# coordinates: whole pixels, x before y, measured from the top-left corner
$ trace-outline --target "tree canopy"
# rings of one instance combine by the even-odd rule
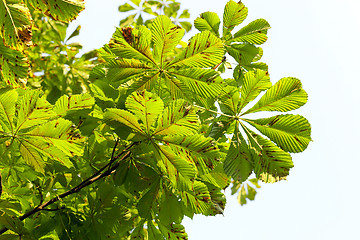
[[[66,39],[67,25],[85,8],[82,0],[45,0],[41,1],[3,0],[0,4],[0,194],[0,239],[188,239],[182,221],[185,216],[192,218],[196,214],[211,216],[222,214],[226,204],[224,190],[230,187],[233,194],[237,193],[240,205],[254,199],[260,182],[271,183],[286,179],[293,164],[291,153],[303,152],[311,140],[311,126],[304,116],[287,113],[302,107],[307,101],[307,94],[298,78],[286,77],[272,83],[267,64],[260,61],[263,54],[261,45],[266,42],[270,24],[265,19],[257,19],[244,26],[248,11],[243,3],[230,0],[224,7],[223,20],[215,12],[205,12],[195,19],[194,26],[198,32],[186,42],[182,40],[192,27],[188,10],[180,11],[180,3],[172,0],[167,3],[162,1],[134,0],[119,6],[119,11],[129,13],[119,24],[110,41],[100,49],[80,54],[82,45],[68,41],[79,34],[80,26]],[[259,112],[273,112],[271,117],[257,118]],[[233,78],[223,78],[225,72],[232,73]]]

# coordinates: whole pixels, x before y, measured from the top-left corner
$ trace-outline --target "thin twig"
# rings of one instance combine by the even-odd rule
[[[43,210],[46,211],[53,211],[50,209],[46,209],[44,208],[70,195],[78,192],[83,188],[90,185],[99,180],[105,177],[114,173],[119,166],[121,161],[122,161],[130,156],[131,153],[129,149],[137,143],[133,143],[126,148],[118,155],[113,157],[108,164],[107,164],[90,177],[85,180],[75,187],[53,198],[46,202],[45,202],[26,213],[18,218],[21,221],[29,217],[38,212]],[[10,230],[6,227],[5,227],[1,229],[0,230],[0,235],[4,233],[8,230]],[[103,172],[102,171],[107,168],[116,160],[118,160],[114,165],[107,170]]]

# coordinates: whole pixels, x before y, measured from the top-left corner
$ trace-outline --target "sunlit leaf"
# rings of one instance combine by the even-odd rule
[[[248,119],[244,121],[246,121],[256,128],[262,133],[267,136],[279,146],[282,150],[289,152],[301,152],[305,150],[311,140],[310,134],[311,132],[311,128],[309,122],[303,117],[299,115],[289,115],[278,115],[273,117],[253,120]]]
[[[157,126],[153,134],[156,135],[190,135],[196,133],[199,126],[199,121],[197,116],[193,108],[192,110],[184,100],[178,100],[173,102],[166,108],[165,108],[163,112],[159,117],[157,121]]]
[[[220,19],[216,13],[212,12],[205,12],[201,14],[200,17],[196,18],[194,22],[194,26],[200,31],[206,31],[206,30],[211,32],[217,36],[219,36],[219,31]]]
[[[189,42],[187,47],[178,55],[175,58],[170,64],[169,67],[185,66],[194,67],[200,67],[202,68],[211,67],[221,62],[223,55],[223,45],[220,39],[208,31],[204,31],[195,35],[195,36],[191,38]]]
[[[29,9],[25,5],[21,0],[17,0],[8,1],[4,0],[0,2],[0,37],[4,45],[11,48],[18,49],[22,48],[23,43],[28,44],[31,40],[31,28],[30,26],[32,21]]]
[[[169,18],[165,16],[158,16],[154,21],[151,26],[152,38],[154,44],[153,49],[154,47],[154,58],[162,65],[165,59],[169,54],[173,52],[175,47],[178,45],[184,34],[184,30],[180,28],[173,24]]]
[[[302,89],[302,85],[299,79],[288,77],[290,78],[283,78],[281,79],[267,91],[255,105],[244,113],[245,114],[257,112],[262,111],[275,111],[284,112],[296,109],[304,105],[307,101],[307,93]]]
[[[241,97],[238,111],[241,111],[247,104],[255,99],[262,91],[266,90],[272,86],[268,73],[263,71],[257,70],[259,71],[245,73],[244,77],[243,84],[241,88]]]
[[[157,96],[156,95],[146,91],[141,91],[143,92],[135,92],[127,98],[126,103],[126,107],[136,115],[144,125],[148,133],[150,130],[151,125],[155,122],[159,114],[162,112],[163,108],[163,101]]]
[[[244,21],[247,16],[248,12],[248,10],[241,1],[237,3],[232,0],[230,0],[226,5],[224,11],[223,21],[224,35],[226,35],[226,31],[230,31],[235,27]]]
[[[55,20],[66,22],[72,21],[72,20],[76,18],[79,13],[84,9],[84,1],[82,0],[44,0],[40,1],[36,0],[27,0],[27,4],[42,11],[45,14]]]

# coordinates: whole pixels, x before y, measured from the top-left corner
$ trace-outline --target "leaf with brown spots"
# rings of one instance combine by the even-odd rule
[[[169,65],[168,68],[173,67],[179,67],[183,66],[204,68],[208,67],[212,67],[218,63],[221,62],[224,54],[224,49],[222,41],[209,31],[205,31],[197,34],[189,40],[188,46],[178,55],[175,58]]]
[[[75,19],[78,15],[84,8],[84,0],[40,0],[42,1],[36,0],[27,0],[27,4],[36,9],[37,9],[41,10],[44,14],[52,18],[52,19],[64,22],[69,22]]]
[[[31,24],[32,20],[29,9],[24,5],[23,1],[17,0],[7,1],[9,0],[2,0],[0,3],[0,38],[2,38],[4,45],[13,49],[23,49],[23,43],[28,44],[31,39]]]

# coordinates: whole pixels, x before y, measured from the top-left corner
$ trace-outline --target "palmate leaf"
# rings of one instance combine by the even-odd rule
[[[271,183],[286,179],[289,174],[289,170],[293,167],[293,163],[290,154],[284,151],[278,147],[269,140],[266,139],[246,128],[242,125],[244,127],[252,146],[260,153],[258,154],[252,154],[254,161],[254,171],[256,175],[257,179],[262,180],[260,181]]]
[[[270,27],[269,23],[264,19],[258,19],[254,21],[253,21],[246,26],[244,27],[234,34],[233,39],[229,40],[229,42],[244,42],[252,44],[256,44],[259,45],[264,43],[267,39],[267,30],[271,28]]]
[[[200,69],[213,66],[220,62],[223,56],[224,51],[222,41],[214,35],[208,31],[195,35],[189,42],[188,46],[182,51],[176,48],[180,41],[183,35],[183,31],[171,23],[171,20],[165,16],[159,16],[154,21],[150,30],[143,26],[138,26],[134,28],[129,27],[116,30],[110,43],[104,47],[100,52],[101,57],[106,61],[105,68],[102,72],[106,79],[111,81],[115,81],[124,85],[128,85],[128,93],[140,90],[156,91],[161,97],[180,98],[185,99],[205,105],[208,102],[218,96],[221,88],[221,79],[219,75],[216,71],[209,69]],[[171,57],[175,51],[180,52],[175,58]],[[99,68],[94,70],[99,72]]]
[[[154,59],[162,65],[164,61],[169,54],[173,53],[174,49],[179,43],[185,32],[182,28],[175,26],[168,17],[162,15],[162,16],[157,17],[154,21],[151,26],[152,39],[153,43]]]
[[[285,151],[290,152],[301,152],[305,150],[311,140],[311,128],[309,122],[303,117],[299,115],[293,115],[290,114],[286,115],[278,115],[273,117],[253,120],[245,119],[244,120],[256,128],[262,133],[267,136],[281,148]]]
[[[255,99],[262,91],[266,90],[272,86],[268,73],[264,71],[258,70],[257,71],[253,71],[249,72],[244,75],[243,84],[240,91],[241,95],[240,103],[238,107],[237,113],[243,109],[247,104]]]
[[[72,164],[69,158],[78,155],[82,155],[83,140],[79,131],[74,128],[72,122],[61,118],[53,111],[53,106],[46,101],[39,91],[29,90],[19,90],[22,94],[19,98],[17,90],[4,89],[0,89],[0,128],[4,131],[0,134],[14,139],[11,143],[19,147],[22,158],[30,165],[34,167],[36,171],[43,172],[47,158],[58,161],[70,168]]]
[[[226,5],[224,10],[223,23],[223,35],[225,36],[227,32],[230,32],[235,27],[243,22],[247,16],[248,12],[248,10],[241,1],[237,3],[232,0],[230,0]]]
[[[25,2],[32,7],[40,10],[45,14],[55,20],[61,21],[64,22],[69,22],[77,17],[77,16],[84,8],[84,0],[40,0],[42,1],[34,0],[26,0]]]
[[[157,116],[162,112],[164,107],[163,102],[157,95],[144,91],[139,92],[135,92],[128,97],[125,104],[126,108],[130,110],[136,116],[138,116],[142,123],[145,127],[146,131],[149,132],[152,125],[156,120]]]
[[[202,68],[211,67],[221,62],[223,57],[224,51],[223,44],[221,40],[210,32],[209,31],[205,31],[195,35],[195,36],[191,38],[189,42],[187,47],[178,55],[175,58],[166,68],[175,67],[180,67],[184,66],[193,67],[197,67]]]
[[[28,44],[31,40],[31,32],[30,27],[32,19],[29,10],[21,0],[2,0],[0,3],[0,36],[2,39],[5,46],[15,49],[21,49],[23,43]]]
[[[200,31],[209,31],[216,35],[217,36],[219,36],[219,31],[220,19],[216,13],[212,12],[205,12],[201,14],[200,13],[200,17],[196,18],[194,22],[194,26]]]
[[[275,111],[284,112],[296,109],[304,105],[307,101],[307,93],[302,89],[302,85],[299,79],[289,77],[287,78],[283,78],[281,79],[267,91],[255,105],[244,113],[242,115],[248,114],[249,113],[253,113],[261,111]]]

